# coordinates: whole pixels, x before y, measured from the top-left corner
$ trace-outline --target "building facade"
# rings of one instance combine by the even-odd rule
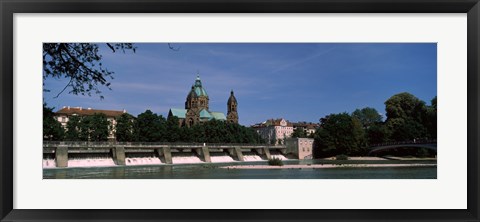
[[[224,115],[224,113],[211,111],[209,109],[209,97],[204,87],[203,86],[199,76],[197,76],[194,84],[191,88],[186,98],[185,105],[185,109],[173,108],[170,109],[168,115],[169,117],[174,116],[178,118],[180,126],[187,126],[189,127],[199,123],[208,121],[213,120],[228,121],[234,123],[238,123],[238,114],[237,110],[238,104],[233,92],[232,90],[227,103],[227,116]]]
[[[313,135],[316,131],[316,129],[320,126],[318,123],[304,122],[295,122],[297,123],[292,123],[293,125],[293,129],[294,131],[299,129],[304,131],[305,132],[307,136],[309,136]]]
[[[272,144],[283,144],[285,143],[285,139],[290,137],[293,132],[293,124],[282,118],[278,119],[271,119],[259,124],[256,124],[252,126],[262,138],[266,140],[267,143]]]
[[[288,138],[286,141],[287,153],[290,154],[294,155],[296,158],[301,159],[313,159],[313,151],[314,139],[312,138]]]
[[[121,111],[113,110],[101,110],[89,108],[75,107],[65,106],[56,112],[55,115],[56,120],[61,123],[62,127],[66,128],[68,121],[71,116],[91,116],[95,114],[104,114],[109,122],[111,126],[108,138],[110,140],[115,140],[115,131],[116,121],[118,117],[127,112],[126,110]]]

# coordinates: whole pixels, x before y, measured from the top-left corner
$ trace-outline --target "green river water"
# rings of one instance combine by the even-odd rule
[[[344,167],[312,169],[232,169],[219,168],[222,166],[241,165],[266,165],[266,162],[236,162],[234,163],[196,164],[174,165],[121,166],[105,167],[69,168],[65,168],[43,169],[43,178],[46,179],[437,179],[437,166],[381,167]],[[379,164],[384,163],[393,164],[404,163],[427,164],[435,164],[437,161],[346,161],[342,164]],[[333,162],[329,161],[306,160],[291,160],[284,163],[289,164],[329,164]]]

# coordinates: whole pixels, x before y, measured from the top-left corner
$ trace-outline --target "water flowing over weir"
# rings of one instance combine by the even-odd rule
[[[70,167],[88,167],[111,166],[116,166],[111,154],[85,154],[81,155],[77,154],[69,154],[68,165]],[[165,164],[160,158],[152,153],[127,153],[125,159],[125,165],[160,165]],[[172,153],[172,160],[173,164],[205,163],[200,157],[192,153]],[[219,152],[217,153],[211,153],[211,163],[218,163],[239,162],[225,152]],[[246,153],[243,157],[243,161],[249,162],[254,161],[266,161],[266,159],[261,157],[261,156],[252,152],[253,153]],[[44,156],[43,163],[43,168],[55,168],[56,165],[54,157],[48,156]],[[283,160],[289,160],[283,154],[272,154],[271,157]]]
[[[210,153],[211,158],[211,162],[213,163],[218,162],[234,162],[235,160],[230,156],[226,153],[222,152],[217,152],[219,153]]]
[[[77,153],[71,153],[73,154],[68,154],[68,166],[71,167],[81,167],[112,166],[116,166],[110,153],[85,154]]]
[[[261,159],[263,158],[259,155],[253,152],[245,152],[243,155],[244,161],[261,161],[266,159]]]
[[[56,167],[55,160],[55,155],[53,154],[43,154],[42,164],[43,168],[54,168]]]
[[[203,161],[197,156],[191,153],[172,153],[172,160],[173,164],[179,164],[196,163],[202,163]]]
[[[126,153],[125,160],[125,164],[128,165],[150,165],[163,164],[161,160],[158,156],[153,153]]]
[[[117,166],[132,165],[157,165],[210,163],[229,164],[227,163],[238,164],[241,162],[253,162],[266,161],[271,158],[277,158],[283,160],[293,159],[297,158],[289,154],[285,146],[260,144],[228,144],[172,143],[117,142],[72,142],[44,141],[42,166],[46,168],[83,167]]]

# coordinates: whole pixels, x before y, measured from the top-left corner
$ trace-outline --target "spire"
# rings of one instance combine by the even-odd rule
[[[237,103],[237,101],[234,95],[234,93],[232,89],[231,92],[230,96],[228,100],[228,104],[230,105],[232,103]]]
[[[198,74],[194,85],[196,87],[202,87],[201,79],[200,78]]]

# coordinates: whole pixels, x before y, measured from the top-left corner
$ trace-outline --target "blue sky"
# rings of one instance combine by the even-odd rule
[[[356,108],[373,107],[384,116],[385,110],[384,102],[395,93],[408,92],[429,104],[431,99],[437,95],[437,47],[435,43],[335,43],[215,43],[209,44],[187,43],[173,43],[173,47],[180,47],[180,51],[171,51],[165,43],[138,43],[136,52],[112,53],[105,44],[101,44],[102,63],[110,70],[115,72],[111,85],[112,89],[102,88],[104,99],[100,99],[98,95],[87,96],[71,95],[66,92],[54,99],[67,83],[66,79],[47,79],[44,86],[52,91],[44,94],[44,99],[50,107],[76,106],[89,107],[96,109],[126,110],[135,116],[149,109],[156,113],[167,116],[169,108],[184,108],[184,102],[198,72],[210,99],[210,111],[226,112],[230,90],[234,90],[237,99],[240,124],[249,125],[271,118],[284,118],[290,121],[301,121],[318,122],[320,118],[332,113],[353,112]]]

